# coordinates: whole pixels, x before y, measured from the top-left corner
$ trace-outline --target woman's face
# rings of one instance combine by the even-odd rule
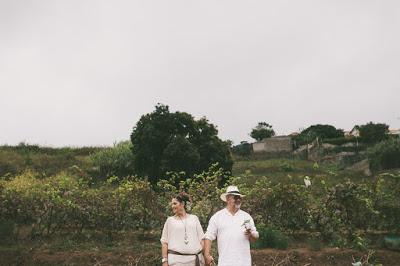
[[[171,207],[174,214],[180,213],[183,212],[184,208],[184,204],[180,202],[175,198],[174,197],[171,201]]]

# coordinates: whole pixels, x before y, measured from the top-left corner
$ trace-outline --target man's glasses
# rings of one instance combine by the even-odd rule
[[[234,200],[242,199],[240,198],[242,197],[238,195],[234,195]]]

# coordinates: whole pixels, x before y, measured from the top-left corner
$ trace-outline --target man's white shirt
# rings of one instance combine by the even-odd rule
[[[218,247],[218,253],[219,257],[218,262],[218,266],[251,266],[250,242],[248,238],[245,234],[245,222],[248,221],[250,226],[251,232],[253,236],[258,238],[258,234],[252,218],[246,211],[238,210],[235,214],[231,214],[226,208],[219,211],[212,216],[209,222],[204,238],[208,239],[212,241],[217,239]]]

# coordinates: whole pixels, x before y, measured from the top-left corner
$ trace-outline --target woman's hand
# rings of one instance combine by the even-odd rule
[[[212,265],[214,261],[213,257],[209,254],[208,254],[204,256],[206,265],[209,266],[211,266]]]

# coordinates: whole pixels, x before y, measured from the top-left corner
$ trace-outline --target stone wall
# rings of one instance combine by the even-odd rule
[[[262,152],[267,153],[288,152],[292,152],[293,150],[293,146],[292,142],[291,137],[285,136],[274,136],[276,137],[267,138],[260,142],[253,143],[253,149],[254,153],[260,153]]]

